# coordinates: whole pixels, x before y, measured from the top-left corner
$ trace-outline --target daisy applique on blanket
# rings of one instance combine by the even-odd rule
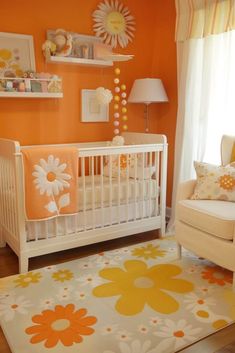
[[[26,218],[32,220],[36,220],[49,218],[63,214],[73,214],[78,212],[77,187],[78,161],[78,150],[74,147],[33,147],[33,148],[22,149],[24,167],[25,187],[25,206]]]

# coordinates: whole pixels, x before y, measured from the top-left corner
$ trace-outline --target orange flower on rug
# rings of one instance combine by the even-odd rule
[[[83,339],[82,335],[91,335],[95,329],[88,327],[95,324],[97,320],[95,316],[86,316],[87,310],[83,308],[75,311],[75,307],[72,303],[65,306],[59,305],[55,305],[55,310],[44,310],[41,314],[33,316],[32,320],[36,325],[27,328],[25,331],[28,335],[34,334],[30,341],[32,344],[36,344],[45,341],[45,347],[50,348],[55,347],[59,341],[65,346],[71,346],[75,343],[80,343]]]
[[[34,284],[39,282],[42,276],[39,272],[36,273],[30,272],[26,274],[19,275],[16,280],[13,281],[18,284],[17,285],[16,287],[20,287],[25,288],[29,286],[32,282]]]
[[[115,307],[120,314],[127,315],[134,315],[143,311],[145,304],[147,304],[154,310],[161,313],[168,314],[178,311],[179,303],[165,291],[170,291],[178,293],[186,293],[192,291],[194,287],[192,283],[186,280],[173,278],[183,272],[179,266],[168,264],[161,264],[148,268],[146,264],[142,261],[135,260],[125,261],[124,264],[125,270],[118,268],[107,268],[100,271],[100,276],[112,282],[106,283],[94,288],[93,295],[99,297],[120,296]]]
[[[218,266],[206,266],[204,271],[202,271],[202,278],[208,280],[209,283],[213,283],[223,286],[227,283],[232,283],[232,277],[231,272],[225,269]]]
[[[138,257],[142,257],[146,260],[150,259],[150,258],[154,259],[158,257],[164,257],[166,253],[166,251],[164,250],[159,250],[160,246],[154,246],[151,244],[147,244],[149,245],[133,249],[132,254],[134,256]]]

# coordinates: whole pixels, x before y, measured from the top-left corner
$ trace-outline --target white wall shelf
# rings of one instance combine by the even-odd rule
[[[113,66],[113,62],[104,60],[92,59],[78,58],[72,57],[54,56],[50,56],[49,60],[48,58],[47,61],[49,63],[63,63],[80,65],[84,66],[97,67],[109,67]]]
[[[7,91],[0,91],[0,99],[1,97],[10,98],[49,98],[63,98],[63,93],[59,93],[41,92],[25,92]]]
[[[17,77],[13,78],[7,77],[0,77],[1,88],[0,93],[0,97],[10,98],[14,97],[15,98],[63,98],[62,85],[62,80],[59,78],[28,78],[22,77],[24,78]],[[40,83],[40,86],[38,90],[32,90],[32,84],[36,82]],[[22,82],[24,85],[24,90],[20,91],[19,86]],[[10,88],[11,89],[7,88],[7,83],[11,83]],[[13,88],[16,82],[16,87],[14,90]],[[41,85],[45,85],[43,90]],[[50,88],[50,84],[51,86],[56,85]],[[26,89],[26,84],[27,86],[28,89]]]

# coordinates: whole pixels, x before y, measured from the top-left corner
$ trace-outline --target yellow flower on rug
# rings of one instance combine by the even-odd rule
[[[74,304],[69,304],[65,306],[59,305],[55,305],[55,310],[44,310],[41,314],[33,316],[32,320],[36,325],[26,328],[25,332],[30,335],[32,334],[35,335],[31,338],[30,343],[35,344],[45,341],[44,346],[47,348],[52,348],[56,346],[60,342],[65,346],[71,346],[75,343],[79,343],[83,341],[82,335],[90,335],[94,333],[94,329],[89,327],[90,326],[95,324],[97,320],[95,316],[86,316],[87,310],[83,308],[76,311]]]
[[[147,266],[143,261],[135,260],[124,261],[125,270],[118,268],[107,268],[100,271],[99,275],[112,282],[106,283],[94,288],[93,295],[97,297],[105,297],[120,296],[116,303],[115,309],[122,315],[134,315],[143,311],[145,304],[149,305],[154,310],[160,313],[169,314],[177,311],[179,307],[179,303],[165,291],[180,293],[186,293],[192,291],[194,287],[191,282],[181,279],[173,278],[182,272],[181,268],[178,266],[170,264],[161,264],[153,266],[149,268]]]
[[[55,271],[52,275],[52,278],[56,281],[62,282],[73,279],[74,275],[73,274],[70,270],[66,270],[66,269],[64,270],[60,270],[56,272]]]
[[[28,287],[31,283],[36,284],[34,283],[39,283],[39,282],[42,277],[41,273],[40,272],[34,273],[35,272],[30,272],[26,274],[22,274],[18,276],[16,280],[13,281],[17,284],[16,287],[20,287],[24,288]]]
[[[149,258],[154,259],[158,257],[164,257],[166,253],[166,251],[164,250],[159,250],[160,246],[154,246],[151,244],[146,245],[148,246],[136,248],[132,250],[132,256],[142,257],[146,260],[151,259]]]

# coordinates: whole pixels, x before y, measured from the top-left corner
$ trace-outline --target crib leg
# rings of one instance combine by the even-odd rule
[[[159,230],[159,238],[162,238],[165,234],[165,222],[162,222],[161,227]]]
[[[182,255],[182,247],[177,241],[176,246],[177,259],[181,259]]]
[[[6,243],[4,239],[2,227],[0,225],[0,248],[7,246],[6,245]]]
[[[27,256],[21,255],[20,254],[19,261],[19,273],[23,273],[28,272],[29,258]]]
[[[233,278],[232,289],[234,293],[235,291],[235,272],[233,272]]]

